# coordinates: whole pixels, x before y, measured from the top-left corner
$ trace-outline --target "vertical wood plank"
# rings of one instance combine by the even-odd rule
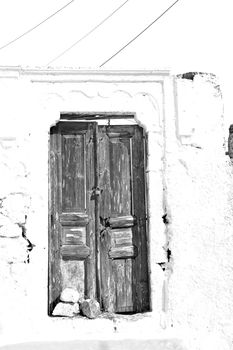
[[[58,222],[57,223],[59,196],[59,138],[57,128],[53,127],[50,133],[50,144],[49,173],[50,174],[49,181],[49,221],[48,250],[48,259],[49,267],[48,271],[49,285],[48,312],[51,316],[54,307],[58,301],[61,291],[61,281],[60,258],[60,250],[59,252],[60,244],[60,230]]]
[[[93,127],[93,123],[88,123],[88,130],[86,136],[86,184],[86,197],[88,218],[86,244],[90,249],[90,254],[85,260],[85,296],[88,298],[96,298],[97,294],[96,287],[96,267],[95,263],[96,259],[96,247],[95,224],[95,199],[92,198],[92,190],[94,186],[95,182],[95,174],[94,167],[95,169],[94,156],[94,138],[93,134],[94,132]]]
[[[126,299],[126,310],[129,310],[134,311],[133,308],[133,301],[132,284],[132,259],[126,259],[125,262],[125,275],[126,285],[125,289]]]
[[[100,255],[101,277],[102,301],[104,311],[114,312],[116,303],[116,295],[115,290],[116,286],[116,282],[114,278],[113,263],[109,257],[108,253],[111,248],[111,233],[109,228],[105,226],[105,219],[111,216],[111,201],[112,191],[110,183],[110,166],[109,143],[109,139],[106,134],[106,127],[99,127],[99,185],[101,189],[100,204],[100,217],[102,221],[100,224]]]
[[[137,126],[133,140],[132,154],[133,156],[133,186],[134,208],[134,214],[137,218],[138,225],[133,228],[133,243],[138,247],[138,256],[133,261],[134,284],[133,289],[135,308],[136,312],[141,312],[149,310],[149,287],[148,264],[147,243],[146,220],[145,186],[144,152],[143,129]]]
[[[100,209],[99,176],[99,142],[98,129],[98,125],[96,122],[94,125],[94,130],[93,134],[94,140],[94,182],[95,180],[94,189],[95,211],[95,247],[96,257],[95,261],[96,265],[96,283],[97,299],[100,303],[101,305],[101,285],[100,264],[100,244],[99,235],[100,213]]]

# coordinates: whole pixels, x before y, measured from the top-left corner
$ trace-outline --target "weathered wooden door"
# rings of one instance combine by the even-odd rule
[[[119,312],[139,312],[148,310],[149,306],[148,277],[147,247],[146,224],[144,158],[144,148],[143,129],[137,126],[101,126],[99,130],[99,185],[101,190],[100,199],[100,257],[101,279],[101,294],[104,310]]]
[[[62,290],[66,287],[72,287],[78,290],[83,297],[97,298],[100,302],[103,310],[113,312],[140,312],[149,310],[149,286],[147,252],[146,211],[144,161],[145,148],[142,128],[138,126],[99,126],[94,122],[59,122],[51,131],[50,154],[50,214],[49,263],[49,308],[50,314],[57,301]]]

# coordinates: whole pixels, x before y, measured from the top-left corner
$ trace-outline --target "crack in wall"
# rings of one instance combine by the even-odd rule
[[[161,327],[165,329],[171,324],[170,319],[171,315],[168,314],[169,304],[169,282],[171,275],[173,271],[173,258],[171,246],[172,234],[172,220],[170,206],[169,206],[167,178],[169,169],[167,164],[168,160],[167,156],[168,156],[167,150],[168,148],[167,142],[168,138],[169,126],[166,117],[165,111],[164,109],[163,118],[163,155],[162,159],[163,163],[162,170],[163,197],[163,214],[161,218],[163,221],[164,226],[164,230],[165,242],[162,248],[163,248],[166,254],[165,261],[162,261],[158,264],[161,268],[163,272],[162,298],[162,311],[160,319],[160,323]],[[176,99],[174,99],[174,109],[177,118]]]
[[[171,216],[169,213],[167,206],[165,204],[165,209],[164,207],[165,212],[163,216],[162,217],[163,222],[165,226],[165,230],[164,233],[166,237],[166,241],[163,247],[164,250],[166,254],[166,261],[164,261],[157,264],[161,267],[161,268],[164,274],[163,284],[162,289],[162,310],[163,314],[161,316],[161,325],[164,329],[171,325],[171,322],[169,325],[169,322],[170,318],[168,313],[169,309],[169,282],[171,275],[173,271],[173,257],[171,247],[172,232],[171,225]],[[167,198],[167,193],[165,193],[164,196],[164,201],[166,204]]]
[[[27,242],[27,259],[23,262],[26,263],[30,263],[30,254],[33,249],[36,246],[28,239],[27,234],[26,224],[27,220],[27,215],[25,215],[25,219],[24,223],[17,223],[17,224],[22,230],[22,236]]]
[[[170,245],[172,234],[170,225],[171,223],[171,218],[167,211],[162,217],[163,222],[165,226],[166,243],[165,244],[163,247],[166,253],[167,261],[158,263],[163,270],[164,271],[170,270],[172,273],[172,268],[173,262],[172,253]]]

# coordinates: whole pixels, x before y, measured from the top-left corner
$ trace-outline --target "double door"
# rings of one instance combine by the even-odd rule
[[[49,312],[51,313],[63,289],[69,287],[77,289],[81,297],[90,298],[97,298],[103,311],[122,313],[141,312],[149,310],[149,292],[147,230],[145,187],[145,144],[142,128],[136,125],[128,126],[101,126],[94,122],[60,122],[50,130],[50,200],[49,261]]]

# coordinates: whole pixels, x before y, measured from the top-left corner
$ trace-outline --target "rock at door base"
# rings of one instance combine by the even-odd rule
[[[72,317],[77,316],[75,315],[79,314],[79,305],[78,303],[70,304],[72,303],[67,303],[59,302],[55,307],[52,313],[53,316],[57,316]]]
[[[60,299],[62,302],[71,303],[76,303],[78,302],[80,297],[78,291],[72,288],[65,288],[62,292],[60,298]]]
[[[98,302],[94,299],[86,299],[80,303],[80,308],[83,315],[91,319],[93,319],[99,316],[100,314],[100,306]]]

